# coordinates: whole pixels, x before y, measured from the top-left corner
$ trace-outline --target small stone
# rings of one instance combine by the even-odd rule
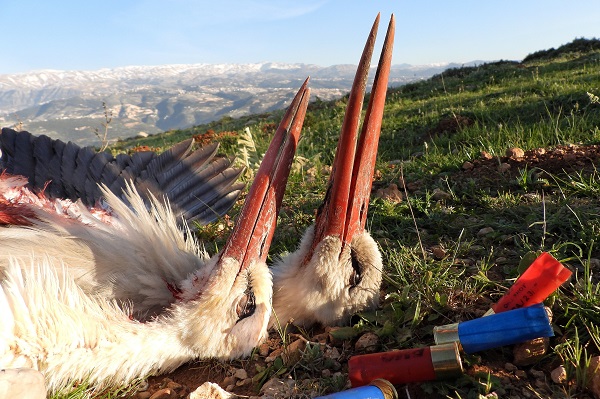
[[[521,148],[515,147],[513,147],[506,150],[506,156],[510,158],[516,159],[520,159],[524,157],[524,152]]]
[[[264,357],[268,356],[269,352],[270,349],[268,344],[266,343],[264,343],[259,346],[259,355],[263,357]]]
[[[534,154],[537,156],[540,156],[545,154],[546,153],[546,149],[544,148],[538,148],[534,150]]]
[[[146,138],[148,137],[148,133],[144,132],[139,132],[136,136],[136,138]]]
[[[565,383],[567,379],[567,375],[565,367],[562,365],[551,371],[551,378],[553,382],[557,384],[561,384]]]
[[[440,200],[448,200],[452,199],[452,195],[440,189],[437,188],[433,190],[433,192],[431,196],[432,199],[437,201]]]
[[[168,381],[166,387],[171,389],[177,392],[182,391],[184,387],[180,384],[176,382],[172,381]]]
[[[532,375],[531,376],[537,379],[544,379],[545,377],[545,375],[543,371],[539,370],[532,369],[528,372]]]
[[[320,344],[326,344],[328,341],[329,337],[329,333],[327,332],[319,334],[313,336],[311,340]]]
[[[175,391],[169,388],[164,388],[155,392],[150,398],[151,399],[177,399],[177,395]]]
[[[518,366],[527,366],[536,363],[546,355],[549,345],[549,338],[545,337],[543,338],[538,338],[515,345],[513,349],[513,363]]]
[[[302,357],[302,353],[306,347],[307,340],[301,339],[297,339],[287,346],[283,352],[283,358],[286,365],[289,366],[296,364]]]
[[[220,385],[226,387],[231,386],[229,385],[235,384],[236,380],[237,379],[233,376],[228,376],[224,378]]]
[[[433,257],[437,260],[441,260],[446,257],[446,251],[441,246],[437,245],[436,245],[431,248],[431,249]]]
[[[235,384],[236,387],[240,387],[245,385],[245,380],[238,380]]]
[[[600,398],[600,356],[595,356],[590,359],[590,363],[587,370],[588,376],[587,388],[591,391],[595,398]]]
[[[333,326],[335,327],[330,327],[326,328],[326,332],[328,335],[328,340],[332,346],[340,346],[344,344],[344,339],[339,337],[337,333],[335,332],[341,329],[341,327],[337,327]]]
[[[498,264],[503,264],[507,263],[508,259],[505,257],[499,257],[497,258],[495,263]]]
[[[378,349],[379,343],[379,337],[375,334],[371,332],[367,332],[361,336],[360,336],[355,344],[355,350],[361,352],[365,352],[370,353],[374,352]]]
[[[516,369],[514,373],[516,377],[523,378],[525,378],[527,375],[525,370]]]
[[[462,168],[464,170],[472,170],[474,168],[474,164],[468,161],[467,161],[463,163]]]
[[[274,361],[275,361],[275,359],[281,355],[283,351],[283,348],[278,348],[271,352],[269,356],[265,359],[265,362],[270,363]]]
[[[511,165],[507,163],[501,163],[498,167],[498,171],[502,173],[508,171],[511,167]]]
[[[168,384],[173,382],[173,380],[165,377],[165,378],[162,379],[160,386],[160,388],[166,388]]]
[[[508,372],[513,372],[517,370],[518,370],[517,366],[513,365],[515,364],[509,363],[507,362],[505,365],[505,370],[510,371]]]
[[[543,389],[547,388],[547,385],[545,381],[537,379],[535,382],[535,386],[539,389]]]
[[[334,347],[328,347],[324,352],[324,357],[327,358],[334,360],[338,360],[341,356],[340,352],[339,352],[338,348]]]
[[[477,234],[478,237],[482,237],[490,234],[494,232],[495,230],[491,227],[486,227],[481,229],[480,229]]]
[[[46,399],[46,389],[43,375],[37,370],[25,368],[18,368],[14,369],[0,369],[0,398],[39,399]]]
[[[150,398],[152,394],[150,392],[146,391],[142,392],[139,392],[134,395],[133,399],[148,399]]]
[[[521,394],[523,398],[531,398],[533,395],[531,391],[527,388],[524,388],[521,390]]]
[[[331,370],[327,369],[323,369],[321,372],[321,376],[324,378],[328,378],[331,377],[332,373]]]
[[[397,184],[390,184],[387,188],[383,188],[376,190],[375,197],[383,199],[390,202],[397,203],[402,202],[402,194],[399,190]]]
[[[406,183],[406,186],[407,190],[412,192],[417,190],[422,186],[422,182],[419,180],[420,181],[410,182]]]
[[[266,397],[273,398],[289,398],[294,396],[295,380],[290,378],[283,380],[275,377],[267,381],[260,390],[260,394]]]
[[[241,368],[240,369],[236,369],[234,373],[234,378],[242,380],[248,378],[248,375],[245,369]]]
[[[481,159],[486,160],[490,160],[494,157],[488,152],[486,151],[481,151],[480,155]]]
[[[315,177],[317,173],[317,168],[313,166],[313,167],[310,168],[306,170],[305,174],[308,176],[313,177]]]
[[[206,398],[215,399],[233,399],[238,397],[222,389],[219,385],[209,382],[205,382],[189,395],[189,399],[208,399]]]
[[[334,371],[340,371],[342,368],[342,366],[340,362],[335,360],[333,360],[331,365],[331,369]]]
[[[145,391],[149,389],[150,385],[147,379],[145,379],[141,381],[140,382],[137,386],[137,390],[138,392]]]

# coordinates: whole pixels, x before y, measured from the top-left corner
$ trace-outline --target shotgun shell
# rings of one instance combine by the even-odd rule
[[[543,304],[539,303],[528,307],[512,310],[468,321],[442,326],[434,327],[434,339],[437,344],[458,341],[465,353],[471,353],[526,341],[535,338],[554,336],[547,312]]]
[[[548,253],[544,252],[535,260],[515,282],[508,291],[496,304],[492,306],[492,310],[497,313],[528,306],[542,302],[571,276],[572,272],[564,266]]]
[[[313,399],[398,399],[398,395],[396,389],[389,381],[382,379],[377,379],[372,381],[367,385],[328,395],[315,398]]]
[[[452,377],[462,374],[463,367],[456,342],[443,345],[402,350],[354,356],[349,359],[348,363],[350,380],[353,386],[361,386],[367,384],[375,379],[381,378],[387,380],[395,385],[413,382],[427,381]]]
[[[553,292],[571,276],[572,272],[564,266],[548,253],[545,252],[540,255],[514,283],[504,296],[483,315],[488,316],[494,314],[529,306],[543,302],[549,295]],[[458,339],[458,323],[454,323],[447,325],[434,327],[434,336],[436,344],[451,342]]]

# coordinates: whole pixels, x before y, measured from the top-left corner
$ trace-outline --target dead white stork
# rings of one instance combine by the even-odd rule
[[[314,323],[333,324],[346,322],[353,313],[377,306],[382,275],[382,259],[377,245],[365,228],[370,193],[390,67],[395,24],[393,15],[389,24],[358,146],[357,141],[361,112],[379,20],[378,15],[370,33],[361,58],[349,100],[325,200],[318,212],[315,224],[306,231],[298,250],[280,260],[272,267],[274,290],[273,304],[276,317],[272,318],[271,325],[278,321],[284,323],[291,319],[298,325],[309,325]],[[92,277],[85,269],[80,272],[75,271],[79,286],[89,292],[100,294],[105,298],[133,301],[135,315],[140,318],[146,314],[153,315],[181,296],[175,283],[194,270],[193,264],[183,263],[174,268],[167,262],[154,263],[153,257],[169,253],[169,248],[160,246],[142,262],[135,253],[117,254],[113,257],[103,257],[106,247],[105,241],[98,239],[93,261],[96,272]],[[59,181],[73,179],[59,174],[45,174],[44,178],[33,178],[38,167],[27,171],[30,183],[34,180],[37,187],[42,187],[47,178]],[[10,153],[15,153],[12,135],[1,141]],[[170,283],[171,291],[165,291],[163,282],[149,276],[158,276]],[[34,157],[40,152],[27,149],[27,156]],[[46,147],[45,143],[35,143],[29,147]],[[93,182],[105,174],[95,172]],[[57,256],[64,258],[64,252],[57,248]],[[123,263],[126,258],[128,267],[114,267]],[[147,179],[135,182],[147,186]],[[79,192],[74,198],[84,197],[84,193]],[[86,186],[79,183],[70,185],[76,187]],[[69,229],[70,234],[78,234]],[[23,248],[22,241],[18,245]]]
[[[327,325],[346,322],[354,313],[377,306],[382,278],[382,257],[375,241],[365,229],[366,219],[371,189],[391,61],[395,23],[392,15],[383,47],[358,145],[357,138],[370,61],[373,51],[379,19],[378,15],[369,36],[360,61],[348,102],[341,133],[324,202],[318,211],[314,225],[307,229],[297,250],[272,265],[273,281],[273,303],[274,313],[270,324],[280,323],[284,324],[291,320],[298,325],[310,325],[317,322]]]
[[[49,201],[22,188],[25,179],[5,174],[0,179],[0,215],[7,215],[9,220],[16,215],[26,215],[29,226],[0,227],[0,315],[0,368],[30,367],[45,373],[49,391],[54,391],[77,381],[89,381],[97,386],[120,385],[140,376],[172,370],[190,359],[202,357],[232,358],[246,355],[265,337],[271,310],[272,281],[265,261],[308,102],[309,92],[306,81],[288,109],[261,164],[232,234],[220,253],[209,259],[185,227],[179,229],[175,216],[168,205],[149,195],[149,208],[133,185],[126,185],[124,202],[106,187],[101,190],[113,215],[101,222],[82,205],[61,201]],[[137,275],[130,281],[118,281],[124,268],[127,276]],[[141,308],[148,315],[146,319],[136,318]]]

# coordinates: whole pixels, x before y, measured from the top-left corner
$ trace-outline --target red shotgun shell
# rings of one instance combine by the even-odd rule
[[[355,356],[351,357],[348,362],[349,370],[349,378],[353,387],[365,385],[376,379],[381,378],[389,381],[395,385],[413,382],[429,381],[444,378],[462,373],[462,364],[456,342],[447,344],[413,349],[409,349]]]
[[[511,310],[518,308],[525,307],[542,302],[563,283],[571,276],[572,272],[565,267],[547,252],[544,252],[535,260],[515,282],[508,291],[492,308],[495,313]]]

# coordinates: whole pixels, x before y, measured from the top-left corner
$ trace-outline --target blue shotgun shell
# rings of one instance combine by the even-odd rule
[[[372,381],[369,385],[353,388],[348,390],[314,398],[315,399],[398,399],[398,395],[396,390],[390,382],[384,379],[377,379]]]
[[[465,353],[472,353],[503,346],[510,345],[541,337],[549,337],[554,335],[548,316],[543,304],[539,303],[528,307],[511,310],[464,322],[458,323],[458,336],[462,347]]]

